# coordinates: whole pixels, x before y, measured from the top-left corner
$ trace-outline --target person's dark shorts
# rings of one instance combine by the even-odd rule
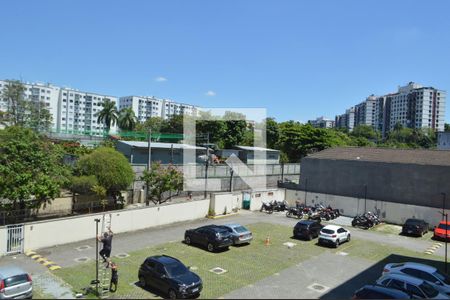
[[[101,255],[106,257],[109,258],[111,253],[111,249],[106,248],[105,250],[105,248],[101,250],[100,253]]]

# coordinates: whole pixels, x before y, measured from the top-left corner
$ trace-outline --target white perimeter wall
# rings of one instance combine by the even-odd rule
[[[409,218],[414,218],[423,219],[429,223],[431,227],[436,226],[441,219],[441,214],[442,210],[435,208],[411,205],[367,199],[366,204],[367,211],[377,212],[384,222],[401,225]],[[339,209],[341,213],[346,216],[354,217],[355,215],[364,213],[365,209],[365,203],[364,198],[347,197],[335,195],[308,192],[307,195],[306,204],[311,205],[318,203],[325,205],[332,205],[330,207]],[[289,205],[295,205],[295,201],[300,201],[300,203],[305,203],[305,192],[303,191],[286,189],[286,199]]]
[[[242,192],[236,192],[234,193],[217,193],[211,194],[210,208],[214,213],[214,215],[223,215],[226,209],[227,214],[231,213],[233,208],[236,207],[241,210],[242,206],[242,199],[243,195]]]
[[[138,230],[178,222],[203,218],[207,215],[209,207],[209,200],[199,200],[190,202],[153,207],[129,210],[112,211],[112,228],[113,232],[118,233]],[[84,216],[64,218],[55,220],[35,222],[25,224],[25,231],[24,236],[25,242],[24,247],[25,251],[48,247],[95,238],[96,229],[94,219],[101,218],[103,214],[93,214]],[[6,228],[0,228],[0,241],[6,241]],[[0,255],[6,253],[6,249],[3,249],[3,243],[0,243]]]
[[[272,189],[270,190],[258,191],[254,191],[250,192],[251,195],[250,210],[254,211],[256,210],[260,210],[263,202],[268,203],[266,202],[270,202],[274,200],[278,201],[282,201],[285,200],[285,190],[283,189]]]
[[[0,228],[0,256],[6,254],[7,248],[7,231],[6,227],[2,227],[4,228]]]

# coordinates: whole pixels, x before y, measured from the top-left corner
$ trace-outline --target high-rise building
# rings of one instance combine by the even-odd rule
[[[167,99],[160,99],[153,96],[128,96],[124,97],[119,97],[119,110],[127,107],[131,107],[135,113],[136,116],[140,122],[144,122],[146,120],[151,117],[160,117],[164,119],[167,119],[174,115],[180,115],[184,114],[189,115],[193,115],[197,114],[198,107],[192,105],[175,102],[171,100]]]
[[[355,125],[355,109],[356,108],[352,107],[349,109],[347,109],[345,113],[341,115],[336,116],[335,123],[335,127],[338,128],[345,128],[349,131],[352,131]]]
[[[446,92],[432,87],[426,87],[410,81],[407,86],[399,87],[397,93],[392,93],[382,96],[377,96],[371,95],[363,102],[355,106],[354,110],[355,114],[355,119],[354,126],[363,125],[369,125],[382,133],[383,137],[398,124],[408,128],[419,129],[429,128],[435,131],[444,131],[444,125]],[[352,118],[347,113],[336,117],[336,127],[345,127],[351,131],[351,123],[345,122],[347,118]]]
[[[103,123],[97,123],[97,114],[101,109],[105,100],[108,99],[117,103],[116,97],[87,92],[84,92],[69,88],[54,86],[50,84],[34,83],[23,83],[25,88],[23,98],[24,100],[33,102],[38,106],[42,105],[49,111],[52,117],[52,121],[51,130],[59,133],[78,133],[94,135],[102,135],[106,127]],[[9,106],[8,99],[0,97],[0,110],[7,111]],[[8,83],[7,81],[0,80],[0,96]],[[116,125],[112,125],[110,131],[112,133],[116,132]]]
[[[333,128],[335,125],[335,121],[331,120],[332,119],[327,119],[322,116],[323,117],[316,118],[316,120],[309,120],[308,123],[317,128]]]

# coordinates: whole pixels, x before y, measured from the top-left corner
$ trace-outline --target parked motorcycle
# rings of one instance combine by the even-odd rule
[[[366,216],[366,214],[362,215],[356,215],[352,221],[352,226],[355,227],[360,227],[366,229],[368,229],[374,226],[374,221],[370,218]]]
[[[285,201],[278,201],[274,200],[271,204],[273,208],[273,210],[278,212],[287,210],[288,208],[287,202]]]
[[[261,212],[265,211],[266,213],[271,214],[273,213],[274,209],[272,204],[270,203],[264,203],[263,201],[260,211]]]
[[[303,217],[303,213],[301,208],[295,207],[290,207],[287,209],[286,216],[289,217],[295,217],[299,218],[299,219]]]

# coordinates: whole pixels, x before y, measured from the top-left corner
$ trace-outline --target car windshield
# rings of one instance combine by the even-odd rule
[[[429,298],[433,298],[437,296],[439,292],[429,284],[427,282],[423,282],[419,287]]]
[[[248,231],[245,227],[241,226],[237,226],[239,227],[234,227],[234,230],[238,233],[243,233]]]
[[[450,277],[444,274],[439,271],[437,271],[433,273],[433,275],[445,283],[445,284],[450,285]]]
[[[336,232],[334,230],[328,229],[323,229],[321,231],[324,233],[329,234],[333,234]]]
[[[185,274],[190,271],[182,264],[180,263],[174,263],[165,266],[167,272],[170,278],[171,277],[177,277]]]
[[[444,229],[450,230],[450,225],[446,225],[442,223],[440,224],[439,224],[438,228],[442,229],[446,230]]]
[[[406,224],[411,225],[420,225],[421,223],[421,221],[420,220],[410,219],[406,221]]]
[[[25,274],[20,274],[22,275],[18,275],[10,277],[4,280],[4,283],[5,287],[10,287],[27,282],[28,280],[28,276]]]

